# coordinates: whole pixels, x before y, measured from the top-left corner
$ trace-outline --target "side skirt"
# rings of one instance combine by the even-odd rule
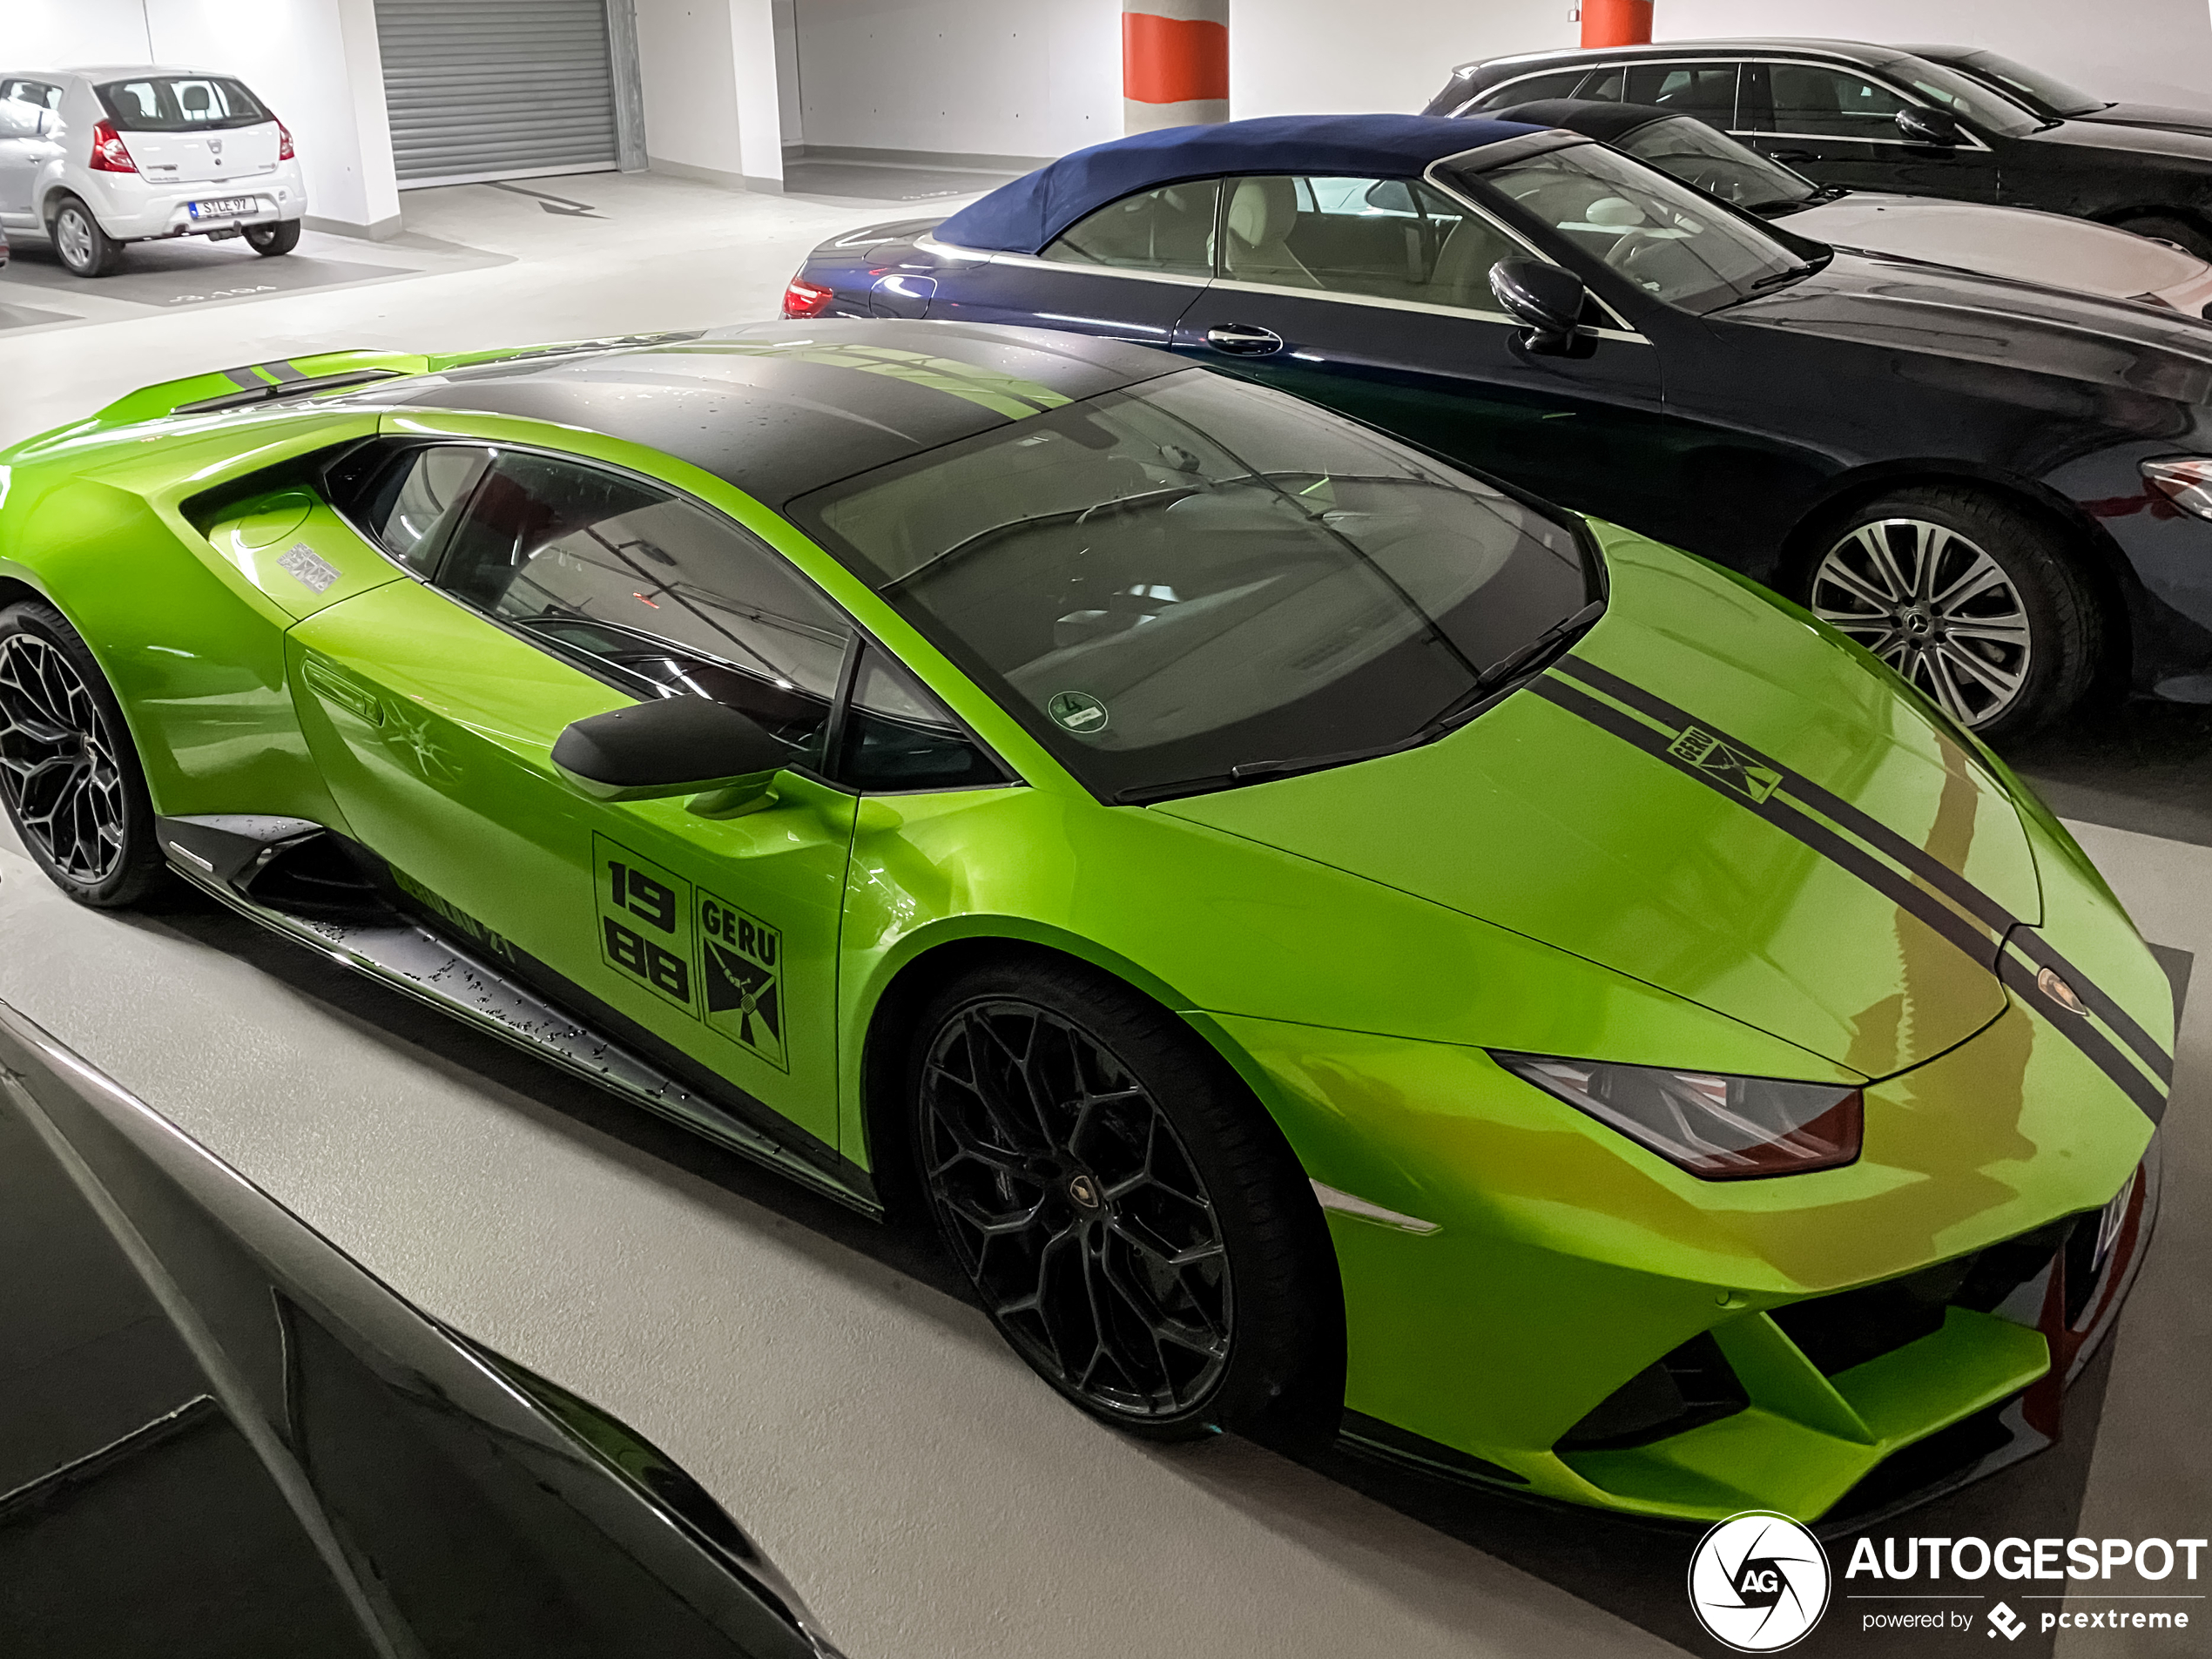
[[[240,817],[158,819],[158,833],[172,868],[191,883],[259,925],[649,1109],[874,1219],[883,1210],[873,1193],[841,1182],[759,1128],[738,1119],[631,1049],[586,1025],[514,977],[396,910],[362,918],[297,915],[259,900],[244,887],[282,854],[329,834],[307,820]]]

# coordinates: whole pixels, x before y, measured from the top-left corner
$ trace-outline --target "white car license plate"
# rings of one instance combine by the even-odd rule
[[[191,203],[188,209],[191,217],[195,220],[233,217],[254,212],[258,206],[257,200],[250,196],[217,199]]]

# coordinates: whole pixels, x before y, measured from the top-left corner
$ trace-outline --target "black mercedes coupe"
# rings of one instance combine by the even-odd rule
[[[1749,38],[1662,43],[1593,51],[1560,51],[1463,64],[1424,110],[1430,115],[1484,114],[1541,98],[1575,98],[1649,105],[1694,115],[1822,184],[2029,207],[2117,225],[2212,258],[2212,133],[2061,115],[2026,90],[1991,78],[1985,64],[1940,63],[1897,46],[1819,39]]]

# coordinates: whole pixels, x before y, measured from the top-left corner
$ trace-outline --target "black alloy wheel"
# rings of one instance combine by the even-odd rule
[[[1986,738],[2014,734],[2049,723],[2078,704],[2093,682],[2101,646],[2102,622],[2098,605],[2060,536],[2040,518],[1968,490],[1925,486],[1895,493],[1862,507],[1822,536],[1802,584],[1802,599],[1817,617],[1867,648],[1959,724]]]
[[[32,859],[72,898],[98,908],[134,903],[164,877],[167,867],[155,840],[152,809],[145,778],[118,705],[84,641],[58,613],[42,604],[25,602],[0,611],[0,800]]]
[[[910,1076],[914,1174],[942,1238],[1004,1337],[1049,1383],[1095,1415],[1146,1438],[1172,1440],[1299,1413],[1313,1378],[1326,1393],[1331,1335],[1340,1367],[1341,1334],[1318,1310],[1341,1305],[1328,1247],[1318,1206],[1270,1119],[1172,1016],[1103,977],[1049,963],[1041,971],[973,974],[940,995],[921,1023]]]

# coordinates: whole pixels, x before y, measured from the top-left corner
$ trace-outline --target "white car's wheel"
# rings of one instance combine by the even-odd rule
[[[122,246],[106,234],[88,206],[77,197],[64,195],[58,199],[49,222],[53,245],[64,266],[74,274],[87,279],[107,275],[117,266]]]

